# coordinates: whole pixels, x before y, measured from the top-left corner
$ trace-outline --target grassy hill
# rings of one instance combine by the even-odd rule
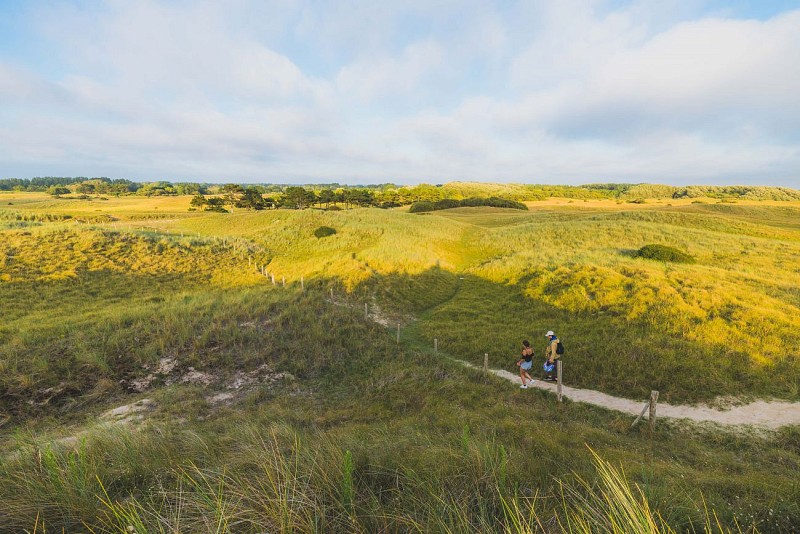
[[[0,300],[4,319],[0,328],[0,525],[9,530],[65,527],[67,531],[208,531],[543,531],[611,520],[619,511],[603,509],[603,491],[641,512],[646,500],[660,529],[703,530],[712,508],[724,527],[788,532],[800,523],[798,428],[756,435],[723,433],[666,421],[654,435],[630,428],[629,418],[571,402],[559,405],[544,393],[513,388],[431,353],[433,337],[443,353],[477,363],[488,352],[493,366],[512,369],[520,340],[529,338],[540,356],[544,331],[554,329],[565,343],[566,382],[643,401],[653,388],[669,401],[694,402],[722,396],[800,398],[800,268],[800,204],[789,202],[692,203],[697,199],[649,200],[642,204],[560,199],[528,203],[529,211],[465,208],[415,215],[404,210],[296,211],[189,213],[189,197],[56,200],[37,194],[1,194],[0,199]],[[99,424],[104,410],[145,398],[152,403],[143,423]],[[668,244],[695,257],[693,265],[639,259],[632,253],[647,244]],[[604,460],[624,469],[626,481],[620,485]],[[320,225],[336,229],[334,236],[314,237]],[[385,325],[364,318],[363,304]]]

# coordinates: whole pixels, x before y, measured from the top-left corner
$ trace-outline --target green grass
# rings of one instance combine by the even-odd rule
[[[12,330],[42,327],[53,331],[46,316],[50,308],[82,308],[81,299],[100,298],[100,306],[74,315],[89,314],[89,321],[105,315],[104,306],[124,306],[166,296],[179,287],[185,291],[267,283],[261,268],[292,284],[303,279],[356,292],[367,300],[375,299],[386,315],[406,323],[413,315],[426,314],[417,327],[430,342],[434,336],[455,352],[475,357],[487,351],[505,359],[524,336],[536,340],[544,330],[557,329],[570,350],[566,358],[573,383],[636,398],[657,386],[668,401],[705,400],[719,395],[744,394],[797,399],[799,390],[800,316],[798,312],[800,277],[795,261],[800,249],[791,215],[800,212],[795,206],[721,206],[721,214],[705,205],[622,208],[612,204],[560,205],[549,202],[522,214],[486,208],[465,208],[419,217],[400,211],[365,209],[348,212],[284,211],[261,213],[208,214],[164,222],[163,231],[120,229],[55,221],[30,228],[7,229],[0,236],[6,252],[0,277],[11,284],[0,286],[8,318],[23,320],[0,330],[0,339],[11,345]],[[664,265],[635,258],[633,252],[646,243],[677,247],[698,259],[695,265]],[[321,226],[336,228],[338,233],[319,240],[312,232]],[[705,373],[685,373],[686,362],[703,362]],[[47,212],[19,210],[27,216],[47,217]],[[142,210],[143,198],[130,200]],[[133,214],[133,205],[121,210]],[[459,285],[461,277],[473,282]]]
[[[183,385],[162,389],[155,397],[163,408],[153,416],[152,423],[138,430],[93,430],[76,451],[47,443],[34,426],[28,439],[18,431],[14,447],[32,443],[34,448],[0,463],[0,523],[11,529],[31,528],[37,519],[50,527],[115,533],[133,525],[141,532],[179,529],[247,532],[272,531],[489,531],[532,532],[554,521],[570,531],[582,531],[572,523],[622,520],[625,532],[683,531],[694,525],[701,531],[707,517],[704,505],[715,512],[723,526],[758,524],[764,532],[789,528],[800,519],[796,481],[788,467],[800,464],[800,450],[786,446],[797,438],[788,431],[764,438],[720,434],[664,423],[654,437],[643,431],[628,432],[629,419],[571,402],[560,406],[544,392],[523,392],[407,344],[397,348],[390,334],[363,320],[359,310],[330,305],[318,308],[318,294],[284,294],[280,304],[305,319],[279,322],[282,333],[271,339],[300,339],[308,347],[330,338],[330,327],[313,330],[308,323],[319,317],[352,324],[353,331],[338,338],[367,341],[351,349],[346,360],[335,358],[335,347],[294,385],[255,391],[240,405],[216,410],[206,406],[205,391]],[[635,527],[644,520],[660,525],[658,531]],[[272,362],[289,370],[296,362]],[[596,460],[586,443],[605,460]],[[621,465],[625,479],[614,473]]]
[[[585,530],[581,525],[625,521],[623,531],[737,530],[790,531],[799,523],[797,428],[761,435],[722,433],[664,422],[654,436],[629,428],[630,418],[569,402],[559,406],[545,392],[520,391],[430,353],[434,337],[446,355],[479,363],[487,352],[493,367],[512,367],[521,339],[530,339],[540,358],[546,330],[554,329],[566,344],[565,370],[569,383],[639,399],[655,388],[669,402],[702,401],[722,395],[800,397],[800,292],[798,204],[741,203],[730,205],[652,202],[642,205],[595,201],[529,203],[530,212],[466,207],[420,216],[402,210],[302,211],[186,213],[189,198],[57,201],[40,195],[5,195],[0,231],[0,449],[0,525],[14,532],[45,523],[48,530],[113,532],[131,525],[140,531],[412,531],[437,532]],[[265,364],[296,379],[253,389],[232,407],[212,407],[204,387],[157,382],[149,395],[160,405],[147,426],[111,431],[93,424],[100,411],[132,400],[124,385],[164,357],[218,376],[220,382]],[[666,264],[632,257],[647,242],[675,246],[697,258],[696,264]],[[48,442],[89,429],[77,451]],[[364,302],[390,326],[363,320]],[[338,232],[319,240],[312,233],[322,225]],[[402,344],[394,343],[396,323],[402,323]],[[104,216],[94,222],[73,222],[93,215]],[[261,269],[276,275],[275,288]]]

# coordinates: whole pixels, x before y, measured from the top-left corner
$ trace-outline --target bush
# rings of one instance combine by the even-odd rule
[[[432,202],[424,201],[419,201],[421,202],[416,202],[412,204],[409,210],[410,213],[430,212],[435,210],[435,206]]]
[[[522,210],[528,210],[527,206],[517,201],[495,197],[483,198],[471,197],[459,201],[454,199],[444,199],[434,202],[422,201],[413,203],[409,211],[412,213],[418,213],[462,207],[477,207],[482,206],[502,208],[510,208]]]
[[[523,210],[527,211],[529,209],[524,204],[516,201],[497,197],[483,198],[471,197],[460,201],[460,205],[464,207],[473,207],[484,206],[502,208],[509,208]]]
[[[636,256],[643,258],[667,262],[686,263],[694,263],[695,259],[691,256],[679,250],[669,246],[656,244],[650,244],[644,246],[637,251]]]
[[[321,238],[333,235],[337,233],[336,229],[326,226],[319,226],[314,232],[314,237]]]
[[[461,204],[458,200],[452,199],[443,199],[436,202],[434,206],[434,210],[439,210],[456,208],[461,206]]]

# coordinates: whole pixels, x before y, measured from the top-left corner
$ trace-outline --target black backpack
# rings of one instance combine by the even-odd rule
[[[558,341],[556,349],[556,354],[561,355],[563,355],[564,351],[564,348],[562,343],[560,342],[562,341]]]

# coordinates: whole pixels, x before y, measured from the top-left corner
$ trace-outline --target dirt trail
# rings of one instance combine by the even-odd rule
[[[750,426],[764,429],[775,430],[785,426],[800,425],[800,403],[796,402],[758,400],[751,403],[723,409],[719,409],[704,405],[693,406],[673,405],[660,401],[657,406],[657,417],[691,420],[695,422],[711,422],[725,426]],[[647,400],[635,401],[606,394],[598,391],[562,386],[562,395],[570,400],[589,404],[635,416],[640,414]],[[518,375],[505,370],[490,369],[490,372],[519,386],[521,381]],[[368,319],[387,327],[390,321],[383,316],[375,304],[368,315]],[[530,387],[547,390],[555,394],[557,387],[555,383],[536,380]],[[466,361],[450,358],[463,365],[475,369],[481,369]],[[332,301],[336,305],[347,305]],[[645,413],[643,418],[647,419],[649,414]]]
[[[773,430],[790,425],[800,425],[800,403],[780,401],[759,401],[722,410],[703,405],[695,406],[672,405],[660,402],[657,406],[657,416],[701,422],[713,422],[721,425],[734,426],[749,425]],[[617,411],[634,416],[639,416],[647,400],[636,401],[612,396],[598,391],[562,386],[562,395],[576,402],[582,402]],[[503,370],[489,369],[492,373],[517,385],[521,384],[519,376],[508,371]],[[536,380],[530,387],[534,387],[556,393],[556,383]],[[480,367],[461,360],[455,360],[466,366],[477,369]],[[649,416],[645,412],[644,419]]]

